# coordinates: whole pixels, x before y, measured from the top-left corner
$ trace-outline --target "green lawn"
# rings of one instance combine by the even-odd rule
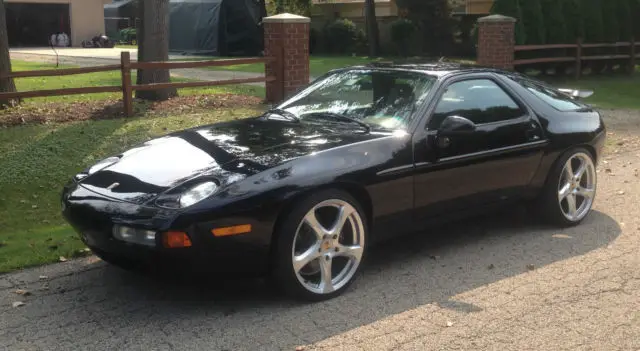
[[[248,109],[221,109],[198,114],[163,117],[89,121],[52,125],[31,125],[0,129],[0,216],[0,273],[25,267],[57,261],[60,256],[75,257],[84,246],[60,215],[60,204],[59,197],[62,185],[77,172],[106,156],[116,153],[132,145],[169,132],[208,123],[253,115],[259,111]]]
[[[333,69],[356,65],[366,64],[371,62],[384,60],[387,58],[372,58],[364,56],[328,56],[312,55],[310,58],[310,74],[315,77],[323,74]],[[237,71],[257,73],[264,73],[264,64],[246,64],[242,65],[236,65],[221,67],[211,67],[210,70],[220,70]]]
[[[547,81],[557,87],[587,89],[594,91],[594,95],[584,101],[598,107],[609,108],[617,108],[640,109],[640,70],[632,77],[624,75],[608,76],[586,76],[578,80],[567,80],[551,79]]]
[[[109,72],[104,72],[74,75],[64,76],[40,77],[30,78],[20,78],[15,80],[18,91],[24,91],[44,89],[51,89],[98,86],[121,85],[121,78],[120,71],[113,71]],[[206,88],[196,88],[182,89],[178,92],[183,95],[231,93],[264,97],[265,93],[264,87],[246,85],[237,85],[233,86],[225,86]],[[26,103],[37,102],[60,102],[83,101],[102,99],[117,99],[122,97],[122,93],[100,93],[96,94],[88,94],[48,97],[27,99]],[[56,65],[12,60],[12,71],[48,69],[54,69]],[[177,82],[190,81],[187,79],[173,77],[172,80]],[[135,83],[136,75],[135,71],[132,71],[132,79]],[[60,68],[69,68],[74,66],[66,66]]]
[[[236,118],[246,117],[258,113],[259,105],[246,108],[226,108],[204,109],[189,113],[168,113],[164,111],[149,113],[150,117],[76,122],[62,124],[28,125],[0,129],[0,224],[0,273],[35,265],[54,262],[61,256],[69,258],[79,255],[84,246],[60,215],[59,195],[62,185],[78,171],[106,156],[153,137],[189,127]],[[119,71],[68,76],[16,79],[17,88],[22,91],[30,90],[120,84]],[[66,103],[104,99],[120,99],[121,95],[117,93],[107,93],[28,99],[23,103],[23,108],[39,110],[46,114],[43,103]],[[264,88],[243,85],[200,89],[182,89],[180,95],[228,93],[264,96]],[[14,71],[24,70],[51,69],[52,65],[12,61]],[[11,109],[2,113],[12,113]]]

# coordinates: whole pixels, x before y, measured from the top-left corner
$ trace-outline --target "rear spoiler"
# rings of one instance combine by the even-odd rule
[[[568,89],[557,89],[561,92],[569,96],[574,99],[582,99],[587,98],[593,95],[594,91],[590,90],[586,90]]]

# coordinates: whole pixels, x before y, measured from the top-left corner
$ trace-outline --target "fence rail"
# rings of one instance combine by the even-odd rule
[[[54,76],[61,76],[112,71],[121,71],[122,85],[116,86],[105,86],[70,88],[0,93],[0,99],[30,98],[37,97],[71,95],[110,92],[122,92],[125,116],[133,116],[133,91],[145,91],[171,88],[175,89],[265,82],[271,82],[276,80],[276,76],[266,76],[251,78],[230,79],[213,81],[179,82],[144,84],[132,84],[131,75],[131,69],[176,69],[210,67],[218,67],[243,64],[267,63],[272,62],[274,58],[265,57],[198,61],[173,61],[163,62],[159,61],[149,62],[131,62],[130,52],[121,52],[121,64],[76,68],[12,72],[0,78],[20,78]]]
[[[574,44],[560,44],[538,45],[523,45],[515,46],[514,52],[522,52],[560,49],[575,49],[575,56],[566,56],[566,52],[563,56],[558,56],[518,59],[514,60],[514,66],[527,65],[541,63],[552,63],[575,62],[575,74],[576,78],[580,78],[582,71],[582,63],[585,61],[610,60],[628,60],[629,72],[633,74],[637,60],[640,59],[640,53],[638,53],[638,44],[633,37],[630,42],[602,43],[583,43],[581,38]],[[596,48],[628,48],[628,54],[622,54],[618,53],[603,55],[584,55],[584,49],[593,49]]]

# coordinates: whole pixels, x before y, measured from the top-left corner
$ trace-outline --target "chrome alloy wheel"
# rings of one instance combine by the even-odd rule
[[[558,185],[558,199],[561,210],[563,214],[569,221],[576,222],[581,220],[589,213],[595,197],[597,180],[594,163],[588,154],[580,152],[573,155],[567,160],[561,173]]]
[[[358,212],[352,205],[345,201],[337,199],[330,199],[321,202],[314,206],[303,218],[297,228],[292,249],[292,262],[294,271],[299,282],[309,291],[316,294],[329,294],[341,288],[351,280],[356,272],[362,260],[365,242],[365,231],[362,219]]]

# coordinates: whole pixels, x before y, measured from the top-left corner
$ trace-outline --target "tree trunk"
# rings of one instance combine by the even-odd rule
[[[379,41],[379,32],[376,14],[375,9],[375,5],[374,0],[365,0],[365,18],[366,22],[367,34],[369,50],[369,54],[371,57],[375,57],[379,55],[380,48]]]
[[[11,63],[9,53],[9,46],[7,28],[6,14],[4,0],[0,0],[0,76],[8,75],[11,71]],[[16,87],[12,78],[0,78],[0,92],[16,92]],[[7,106],[12,107],[20,103],[20,99],[8,99],[4,100],[0,99],[0,109],[6,108]]]
[[[169,0],[146,0],[140,2],[140,18],[141,20],[140,29],[137,33],[139,37],[138,58],[138,62],[161,61],[168,61],[169,41]],[[138,69],[137,76],[137,84],[162,83],[170,82],[170,74],[169,70],[155,69]],[[177,90],[173,88],[148,91],[136,91],[136,97],[148,100],[166,100],[177,95]]]

